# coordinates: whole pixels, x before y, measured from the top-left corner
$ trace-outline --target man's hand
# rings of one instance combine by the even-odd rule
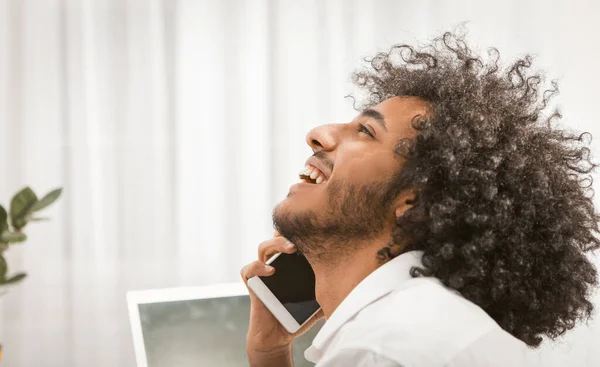
[[[251,304],[249,328],[247,338],[246,349],[251,366],[292,366],[291,347],[293,340],[304,333],[312,327],[316,321],[323,317],[322,310],[296,333],[290,334],[272,314],[253,292],[249,289]],[[270,257],[279,252],[291,254],[296,251],[296,247],[276,232],[275,237],[260,244],[258,251],[258,260],[246,265],[241,271],[242,278],[247,286],[247,280],[254,276],[270,276],[275,273],[275,269],[265,263]]]

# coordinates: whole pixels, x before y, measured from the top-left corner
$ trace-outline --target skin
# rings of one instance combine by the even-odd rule
[[[306,141],[313,150],[325,162],[324,166],[333,167],[328,180],[318,185],[303,183],[296,184],[290,188],[290,194],[275,209],[276,213],[300,214],[309,211],[316,212],[320,219],[326,220],[337,214],[329,210],[327,185],[337,183],[351,183],[359,187],[384,181],[399,168],[399,159],[394,153],[394,148],[399,139],[415,137],[416,133],[410,123],[416,115],[426,115],[427,104],[416,97],[392,97],[371,108],[382,116],[384,121],[379,120],[374,113],[361,113],[349,123],[325,125],[315,128],[307,134]],[[251,366],[292,366],[291,347],[294,338],[304,333],[320,318],[330,316],[356,285],[382,264],[377,258],[377,251],[388,244],[395,219],[403,214],[410,206],[407,202],[415,198],[413,192],[402,192],[391,204],[381,229],[367,238],[352,242],[352,251],[345,251],[340,243],[326,242],[318,244],[319,251],[314,251],[315,247],[308,243],[297,243],[312,266],[316,276],[316,297],[323,311],[295,334],[289,334],[250,289],[251,309],[246,349]],[[268,258],[278,252],[293,253],[297,247],[286,245],[288,241],[276,232],[275,237],[260,244],[258,254],[258,260],[247,265],[240,272],[244,281],[253,276],[268,276],[274,274],[274,269],[264,264]],[[360,130],[360,124],[367,128],[372,136]]]

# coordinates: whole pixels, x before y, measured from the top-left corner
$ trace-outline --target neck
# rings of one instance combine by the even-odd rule
[[[359,283],[380,266],[382,265],[377,258],[377,251],[386,246],[387,241],[379,239],[375,241],[371,241],[363,246],[358,246],[359,250],[352,253],[352,255],[338,260],[335,264],[314,261],[308,258],[315,273],[316,283],[316,298],[322,309],[327,320],[347,296]]]

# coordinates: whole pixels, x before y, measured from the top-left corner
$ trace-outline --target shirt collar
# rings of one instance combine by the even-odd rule
[[[421,266],[422,251],[412,251],[401,254],[378,268],[361,281],[348,295],[336,309],[323,326],[313,341],[310,349],[306,352],[313,355],[311,359],[320,358],[319,354],[328,342],[344,324],[360,311],[371,303],[397,289],[401,284],[412,278],[410,274],[410,269],[415,266]]]

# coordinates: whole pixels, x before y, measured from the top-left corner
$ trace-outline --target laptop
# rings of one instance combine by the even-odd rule
[[[203,287],[189,287],[127,292],[127,299],[137,367],[187,367],[210,366],[218,367],[249,366],[245,350],[245,344],[249,321],[249,312],[250,302],[247,290],[242,282],[212,285]],[[293,346],[294,366],[314,366],[305,360],[303,354],[325,321],[321,319],[310,331],[295,340]]]

